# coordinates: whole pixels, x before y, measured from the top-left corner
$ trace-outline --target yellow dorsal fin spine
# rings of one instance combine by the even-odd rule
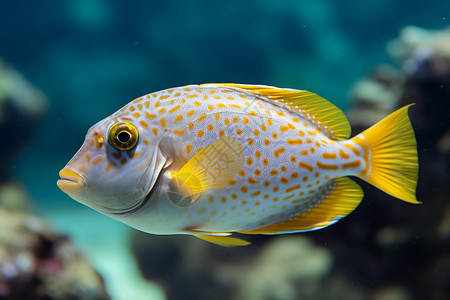
[[[417,204],[418,203],[415,193],[418,175],[418,164],[416,140],[413,129],[408,116],[408,110],[412,103],[394,112],[370,128],[351,139],[363,148],[369,154],[365,156],[368,167],[359,176],[359,177],[389,194],[404,201]]]
[[[278,88],[269,86],[255,85],[227,84],[206,84],[204,85],[221,86],[244,90],[247,92],[261,96],[264,99],[269,99],[278,103],[286,106],[290,109],[300,114],[304,119],[308,119],[308,115],[314,117],[311,121],[331,138],[338,140],[345,140],[350,137],[351,129],[348,121],[343,112],[330,102],[319,96],[311,92],[302,90],[286,89]]]
[[[322,201],[307,211],[299,214],[289,219],[251,231],[238,231],[239,233],[248,234],[270,234],[291,233],[315,230],[320,229],[333,224],[353,211],[358,206],[361,201],[363,196],[363,192],[359,185],[347,177],[341,177],[335,179],[328,189],[328,193]]]

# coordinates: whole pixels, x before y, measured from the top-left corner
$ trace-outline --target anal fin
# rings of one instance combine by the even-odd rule
[[[347,177],[334,179],[334,187],[331,188],[325,198],[320,203],[309,210],[301,213],[289,219],[254,230],[250,231],[238,231],[239,233],[248,234],[269,234],[292,233],[306,231],[310,231],[320,229],[333,224],[353,211],[358,206],[361,201],[363,196],[363,192],[359,185]]]
[[[228,236],[207,235],[196,235],[194,236],[198,238],[217,245],[226,247],[245,246],[251,244],[250,242],[241,239]]]
[[[245,246],[251,244],[250,242],[237,238],[231,237],[231,233],[227,232],[211,232],[199,230],[192,228],[185,228],[184,232],[191,234],[198,238],[214,244],[226,247]]]

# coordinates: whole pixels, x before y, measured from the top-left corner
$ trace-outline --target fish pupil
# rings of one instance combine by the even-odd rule
[[[129,133],[125,131],[121,131],[117,136],[117,140],[122,143],[126,143],[131,139],[131,135]]]

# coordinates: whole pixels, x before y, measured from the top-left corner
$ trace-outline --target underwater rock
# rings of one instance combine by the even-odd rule
[[[448,204],[444,212],[443,217],[438,227],[438,234],[441,238],[446,239],[450,239],[450,204]]]
[[[366,294],[355,286],[346,278],[342,276],[335,276],[328,278],[333,268],[333,260],[331,252],[325,247],[315,245],[309,238],[298,235],[281,236],[274,238],[260,235],[252,246],[233,248],[222,247],[205,242],[190,236],[155,236],[139,232],[135,232],[132,242],[132,248],[144,278],[160,283],[163,287],[168,299],[232,299],[259,300],[278,299],[282,300],[307,299],[341,299],[358,300],[367,299]]]
[[[25,188],[21,183],[11,181],[9,174],[11,160],[21,149],[25,147],[35,130],[36,125],[47,108],[47,101],[45,95],[31,84],[18,72],[5,64],[0,60],[0,129],[3,138],[0,153],[1,160],[0,177],[0,299],[111,299],[106,291],[102,278],[91,266],[88,260],[75,247],[67,236],[55,233],[45,221],[31,212],[31,202]]]
[[[412,299],[411,297],[405,289],[405,288],[398,286],[390,286],[381,289],[375,293],[372,299],[375,300],[407,300]]]
[[[369,76],[358,81],[353,87],[350,92],[351,104],[351,108],[347,110],[346,114],[355,132],[361,131],[371,126],[383,118],[398,107],[399,101],[403,91],[402,87],[405,77],[401,72],[388,65],[381,65],[374,68]]]
[[[0,152],[0,180],[7,178],[8,169],[12,157],[17,155],[19,150],[26,146],[34,131],[37,122],[46,110],[47,106],[47,100],[44,94],[31,84],[18,72],[5,64],[0,57],[0,130],[2,133],[2,146]]]
[[[355,133],[359,133],[377,119],[409,103],[416,103],[409,111],[416,136],[419,160],[419,177],[416,198],[424,203],[417,206],[403,205],[371,188],[365,188],[365,196],[363,202],[352,215],[350,224],[340,221],[334,232],[342,238],[339,242],[325,232],[319,232],[313,237],[317,240],[325,239],[332,245],[334,254],[345,253],[340,259],[335,271],[343,273],[358,285],[368,290],[374,299],[409,299],[412,294],[414,298],[443,299],[450,298],[449,279],[448,257],[448,239],[450,235],[450,216],[448,198],[450,191],[450,128],[450,28],[439,30],[428,30],[415,27],[405,27],[397,39],[388,44],[388,53],[399,63],[399,68],[383,66],[377,66],[371,74],[357,83],[350,94],[351,106],[348,115]],[[358,252],[350,245],[357,246]]]
[[[45,221],[23,208],[28,206],[26,196],[18,184],[8,183],[0,186],[0,299],[110,299],[105,289],[102,278],[90,265],[87,259],[77,250],[68,237],[54,232]]]
[[[422,153],[429,162],[420,165],[426,169],[425,174],[433,173],[433,180],[437,180],[438,184],[443,187],[448,186],[448,175],[450,171],[450,54],[450,27],[442,30],[428,30],[415,27],[407,27],[401,31],[399,38],[389,43],[388,51],[391,55],[399,60],[406,78],[403,88],[403,94],[401,98],[401,105],[408,102],[418,103],[413,111],[413,122],[417,128],[416,132],[419,140],[426,151]]]
[[[447,80],[450,76],[450,27],[442,30],[428,30],[412,26],[408,26],[401,30],[399,38],[394,40],[389,43],[387,48],[389,55],[401,63],[404,72],[410,76],[418,79],[431,80]]]
[[[238,296],[234,299],[258,300],[281,299],[285,300],[306,299],[317,299],[324,285],[323,280],[325,276],[329,273],[332,265],[332,256],[326,248],[315,246],[309,239],[298,236],[284,236],[273,239],[266,245],[250,268],[244,271],[243,278],[237,282],[239,286]]]
[[[8,210],[18,211],[22,211],[30,209],[28,194],[25,191],[21,184],[17,182],[6,182],[0,185],[0,208]]]
[[[157,236],[135,231],[132,240],[132,249],[142,274],[147,279],[156,282],[162,286],[168,299],[188,299],[205,300],[214,299],[221,300],[232,299],[234,278],[241,278],[236,268],[246,265],[250,252],[245,248],[240,248],[244,251],[236,251],[236,248],[225,248],[205,242],[191,236]],[[231,271],[231,281],[229,276]]]
[[[366,128],[374,121],[402,106],[411,103],[417,103],[410,112],[417,136],[418,143],[425,151],[419,151],[419,156],[423,156],[430,163],[420,163],[423,173],[434,173],[433,179],[443,186],[447,185],[450,168],[450,101],[450,52],[450,27],[442,30],[428,30],[409,26],[400,31],[400,37],[388,43],[388,52],[401,66],[400,70],[384,65],[375,67],[373,72],[368,77],[361,80],[354,86],[350,95],[351,107],[348,112],[349,118],[356,132]],[[428,176],[425,180],[432,179]]]

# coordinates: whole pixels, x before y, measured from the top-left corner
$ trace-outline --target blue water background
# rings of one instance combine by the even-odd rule
[[[75,202],[57,188],[58,172],[76,152],[83,142],[85,134],[90,126],[111,114],[133,99],[147,93],[171,87],[195,83],[228,82],[272,85],[313,91],[344,109],[347,105],[348,93],[353,84],[379,63],[395,63],[386,53],[386,42],[397,37],[401,28],[411,25],[432,29],[442,29],[450,24],[450,2],[446,0],[431,1],[387,0],[350,1],[244,0],[213,1],[209,0],[185,1],[166,0],[162,1],[112,1],[100,0],[34,1],[0,0],[0,56],[46,94],[49,100],[48,111],[36,128],[33,139],[8,166],[14,177],[23,182],[38,212],[46,216],[62,210],[82,209],[88,219],[57,219],[57,213],[53,214],[54,224],[63,224],[61,229],[95,238],[94,223],[107,219]],[[104,246],[103,256],[118,245]]]

